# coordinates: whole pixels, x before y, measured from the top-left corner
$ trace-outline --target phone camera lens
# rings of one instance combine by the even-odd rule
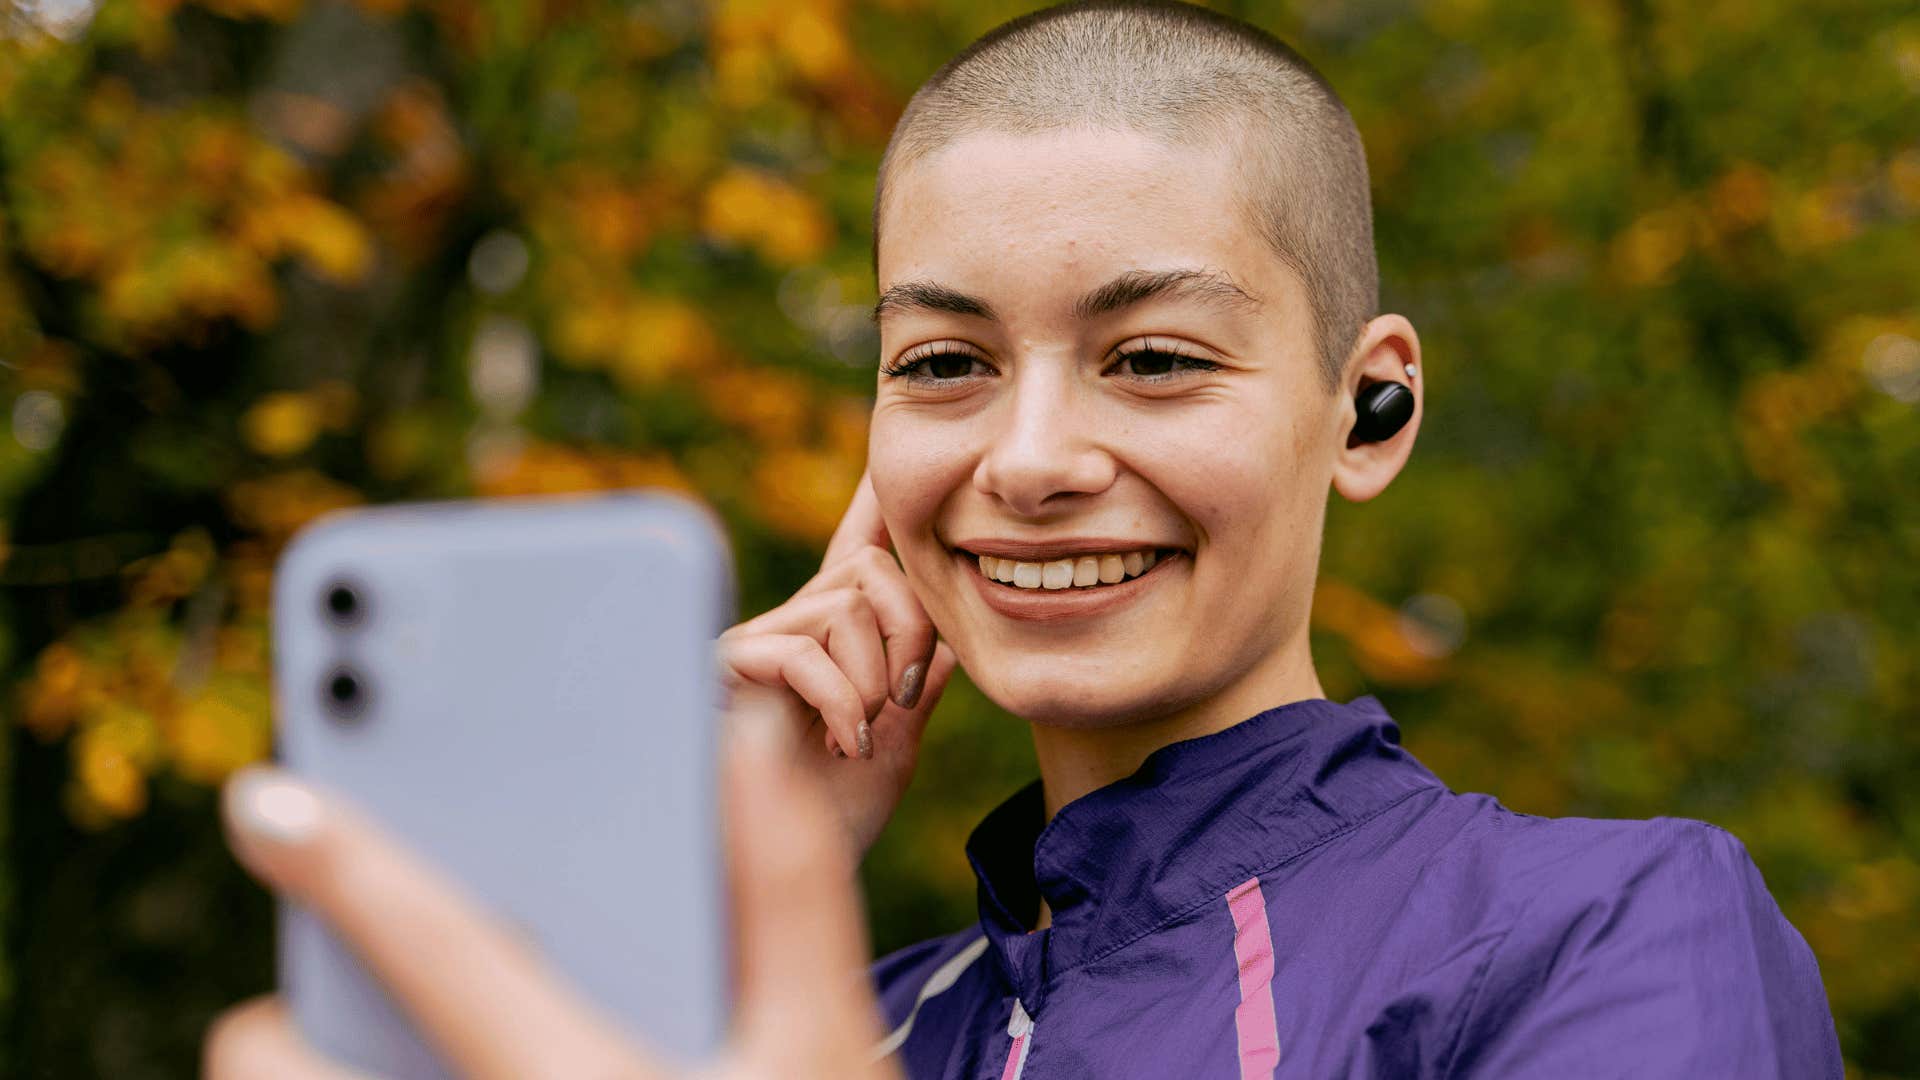
[[[342,720],[356,719],[365,711],[369,698],[368,688],[363,678],[350,667],[342,666],[334,669],[323,679],[322,694],[323,702],[330,713]]]
[[[328,618],[339,626],[351,626],[360,622],[364,616],[365,606],[360,589],[348,580],[338,580],[326,587],[323,599],[323,607]]]

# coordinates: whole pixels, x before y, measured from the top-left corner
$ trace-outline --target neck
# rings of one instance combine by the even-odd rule
[[[1313,665],[1304,627],[1297,640],[1224,690],[1178,710],[1144,719],[1105,727],[1068,728],[1033,723],[1032,734],[1043,787],[1046,820],[1051,821],[1060,808],[1086,794],[1132,774],[1156,750],[1171,743],[1212,734],[1232,726],[1260,712],[1298,700],[1325,697]]]
[[[1147,719],[1107,727],[1069,728],[1032,724],[1032,732],[1043,789],[1045,818],[1050,822],[1063,806],[1082,796],[1134,773],[1151,753],[1165,745],[1222,731],[1267,709],[1309,698],[1325,698],[1302,630],[1298,640],[1222,692],[1186,708]],[[1043,898],[1034,930],[1050,926],[1050,911]]]

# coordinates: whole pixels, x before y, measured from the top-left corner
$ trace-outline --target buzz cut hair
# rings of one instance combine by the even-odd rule
[[[1242,182],[1236,210],[1247,215],[1273,252],[1303,280],[1308,296],[1323,389],[1337,390],[1348,352],[1378,305],[1378,276],[1367,165],[1361,138],[1349,111],[1325,78],[1295,50],[1262,29],[1201,7],[1172,0],[1087,0],[1034,11],[991,30],[941,67],[915,92],[896,125],[878,168],[874,202],[874,265],[888,177],[967,135],[984,132],[1026,135],[1077,129],[1131,130],[1179,147],[1226,150],[1238,156]]]

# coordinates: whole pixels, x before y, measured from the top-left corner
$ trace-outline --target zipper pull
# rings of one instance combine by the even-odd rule
[[[1026,1011],[1022,1003],[1016,998],[1008,1025],[1008,1032],[1009,1036],[1016,1038],[1026,1035],[1032,1030],[1033,1020]]]

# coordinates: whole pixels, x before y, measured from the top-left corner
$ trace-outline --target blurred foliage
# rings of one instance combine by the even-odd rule
[[[933,0],[725,0],[721,3],[465,0],[15,0],[0,8],[0,369],[11,435],[0,438],[0,659],[9,675],[4,1060],[22,1076],[184,1076],[211,1012],[270,981],[269,905],[225,857],[213,820],[212,785],[269,747],[266,610],[271,561],[291,531],[323,509],[366,501],[667,484],[699,491],[733,526],[747,613],[774,605],[806,578],[862,466],[874,347],[868,214],[873,170],[898,109],[938,62],[1024,5]],[[1524,3],[1520,0],[1305,0],[1234,11],[1276,31],[1319,63],[1354,108],[1373,166],[1385,307],[1410,314],[1425,338],[1429,409],[1414,462],[1381,499],[1332,508],[1314,627],[1329,696],[1382,695],[1412,748],[1448,782],[1538,814],[1699,816],[1741,835],[1819,958],[1853,1076],[1920,1076],[1920,562],[1920,16],[1907,0]],[[866,868],[877,947],[885,950],[972,920],[972,883],[959,849],[974,820],[1032,772],[1024,731],[961,683],[935,719],[917,786]]]

